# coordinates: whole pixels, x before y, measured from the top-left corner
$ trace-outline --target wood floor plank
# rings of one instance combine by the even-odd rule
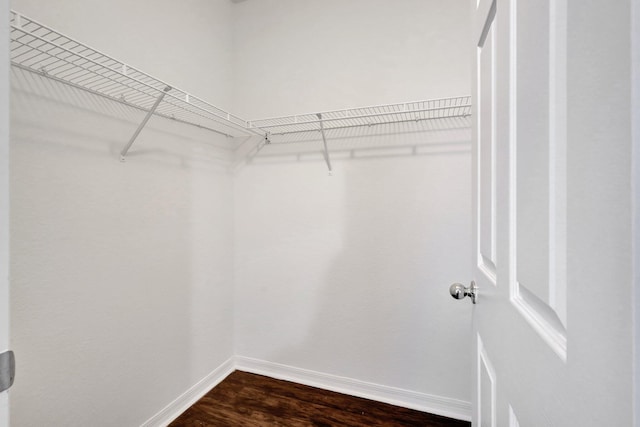
[[[253,427],[276,426],[299,427],[344,427],[375,426],[383,427],[402,426],[437,427],[470,427],[470,423],[365,399],[355,397],[303,385],[239,371],[235,371],[169,425],[173,427],[230,427],[234,426]]]

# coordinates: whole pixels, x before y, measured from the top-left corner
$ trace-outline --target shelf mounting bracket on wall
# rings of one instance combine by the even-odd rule
[[[167,85],[162,93],[159,96],[149,111],[132,136],[127,144],[123,149],[120,154],[120,159],[123,163],[125,161],[125,157],[128,151],[138,136],[141,131],[154,113],[166,94],[168,92],[173,88]]]
[[[321,113],[317,113],[317,116],[319,120],[320,131],[322,136],[323,144],[323,155],[328,168],[330,174],[332,172],[332,168],[328,150],[323,122]]]

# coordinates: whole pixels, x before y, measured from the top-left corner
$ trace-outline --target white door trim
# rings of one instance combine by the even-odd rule
[[[0,69],[0,353],[9,349],[9,114],[9,92],[10,88],[9,81],[10,66],[9,55],[9,0],[0,0],[0,16],[2,20],[0,24]],[[0,427],[9,427],[9,399],[8,392],[2,392],[0,396]]]
[[[634,337],[633,355],[634,371],[634,402],[634,427],[640,427],[640,0],[633,0],[631,4],[631,97],[631,104],[632,168],[632,178],[633,234],[632,248],[633,254],[633,303]]]

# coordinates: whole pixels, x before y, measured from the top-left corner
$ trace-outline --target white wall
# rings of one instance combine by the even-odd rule
[[[633,232],[632,241],[633,261],[633,283],[632,288],[634,303],[632,308],[634,333],[633,364],[634,380],[633,384],[634,396],[634,427],[640,427],[640,243],[640,107],[640,0],[634,0],[631,4],[631,86],[632,90],[631,101],[632,163],[632,188]]]
[[[235,354],[416,392],[468,401],[470,370],[468,353],[471,308],[467,301],[458,304],[447,295],[451,281],[469,281],[470,220],[469,129],[446,129],[373,137],[364,131],[331,141],[336,174],[329,178],[317,153],[298,162],[291,152],[317,150],[317,145],[264,149],[252,164],[241,164],[234,179],[228,172],[228,152],[219,148],[225,141],[207,132],[153,118],[122,165],[117,155],[143,114],[15,69],[12,76],[11,203],[12,344],[18,356],[19,375],[12,393],[12,425],[139,425]],[[467,1],[396,0],[272,0],[231,3],[225,0],[110,2],[14,0],[13,8],[222,107],[235,105],[235,113],[255,117],[464,94],[469,92]]]
[[[18,70],[12,70],[11,205],[12,346],[18,357],[18,376],[11,394],[11,421],[14,426],[75,425],[131,426],[140,425],[232,356],[232,177],[228,168],[228,151],[218,148],[224,141],[209,132],[153,118],[135,143],[125,163],[119,162],[118,154],[145,114]],[[226,57],[231,39],[228,1],[173,1],[105,2],[15,0],[12,7],[183,88],[222,102],[229,102],[230,61]],[[196,56],[199,66],[187,65]]]
[[[9,257],[9,130],[9,61],[0,59],[0,314],[0,353],[9,349]],[[9,52],[8,21],[0,23],[0,58],[8,58]],[[9,419],[8,392],[2,392],[0,396],[0,427],[8,427]],[[7,0],[0,0],[0,8],[2,16],[8,15],[9,5]]]
[[[258,0],[240,2],[234,6],[234,112],[249,119],[327,110],[469,94],[469,2],[464,0],[348,0]]]
[[[235,182],[235,224],[236,354],[261,360],[425,394],[470,401],[471,368],[469,354],[471,306],[469,301],[455,302],[448,294],[448,286],[454,281],[467,282],[472,278],[469,264],[471,216],[470,135],[467,129],[443,129],[435,131],[373,137],[366,131],[356,131],[348,137],[328,140],[335,167],[334,176],[328,177],[321,155],[317,155],[320,145],[266,146],[253,161],[240,167]],[[239,3],[235,8],[234,54],[236,111],[251,118],[456,95],[469,93],[468,1],[267,0]],[[315,151],[315,157],[297,154]],[[420,154],[411,156],[413,146]]]

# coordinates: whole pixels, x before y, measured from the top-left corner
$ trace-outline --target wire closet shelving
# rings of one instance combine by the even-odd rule
[[[285,135],[293,133],[309,132],[357,127],[438,119],[444,119],[471,115],[471,96],[466,96],[453,97],[395,104],[380,105],[322,112],[254,120],[248,122],[250,128],[266,130],[272,135]]]
[[[15,11],[10,11],[10,57],[13,66],[40,74],[46,77],[148,112],[121,153],[122,160],[140,132],[151,116],[155,115],[193,125],[230,137],[260,136],[269,144],[271,135],[290,135],[317,132],[322,135],[324,154],[327,166],[331,169],[325,131],[338,129],[461,117],[468,117],[471,113],[471,97],[466,96],[338,110],[247,121],[191,94],[166,83]]]
[[[183,90],[179,89],[65,35],[15,11],[10,11],[10,57],[13,66],[34,72],[75,87],[134,107],[150,113],[133,136],[137,136],[151,114],[206,128],[217,133],[230,137],[253,135],[263,135],[264,131],[250,129],[246,121]]]

